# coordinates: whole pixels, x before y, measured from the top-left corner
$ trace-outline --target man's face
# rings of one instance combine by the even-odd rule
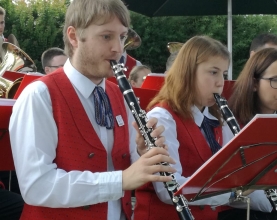
[[[53,57],[51,61],[49,66],[45,66],[45,74],[48,74],[52,72],[61,67],[63,67],[67,59],[67,56],[61,55]]]
[[[5,27],[5,19],[4,15],[0,15],[0,35],[2,35],[4,31]]]
[[[74,67],[80,72],[84,75],[91,79],[94,83],[98,84],[104,78],[114,76],[110,64],[110,60],[114,60],[118,61],[122,55],[123,51],[124,44],[128,30],[120,21],[117,17],[113,16],[108,22],[104,23],[102,22],[99,24],[92,24],[82,32],[81,37],[75,33],[74,35],[71,33],[75,30],[69,27],[67,33],[70,41],[74,49],[74,53],[71,62]],[[74,36],[75,35],[76,39],[74,41]]]

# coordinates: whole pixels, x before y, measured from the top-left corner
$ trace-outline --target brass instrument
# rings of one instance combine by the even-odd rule
[[[35,72],[37,69],[35,65],[33,60],[22,50],[15,45],[8,42],[3,42],[2,47],[2,54],[6,54],[3,57],[2,63],[0,65],[0,97],[11,98],[13,98],[22,80],[22,78],[17,79],[13,82],[2,77],[6,70],[24,72]]]
[[[175,42],[169,42],[167,45],[167,47],[170,53],[172,54],[179,51],[184,44],[185,43]]]
[[[4,98],[3,97],[11,99],[13,98],[23,78],[22,77],[17,79],[14,81],[13,82],[2,77],[0,77],[0,98]]]
[[[127,50],[133,50],[138,48],[141,44],[141,39],[139,35],[132,29],[129,29],[127,34],[127,38],[124,45],[124,51]]]

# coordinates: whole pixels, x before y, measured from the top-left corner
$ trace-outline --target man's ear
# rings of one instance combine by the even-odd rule
[[[51,72],[50,67],[47,67],[47,65],[44,69],[45,74],[49,74]]]
[[[250,57],[252,57],[255,53],[255,51],[251,51],[250,53]]]
[[[78,47],[77,33],[76,29],[72,26],[69,26],[67,29],[67,36],[69,41],[74,48]]]
[[[132,87],[136,87],[136,82],[133,80],[131,80],[131,85]]]

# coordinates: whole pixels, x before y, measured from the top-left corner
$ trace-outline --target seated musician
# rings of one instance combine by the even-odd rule
[[[0,173],[0,219],[7,220],[18,220],[20,217],[23,207],[24,203],[22,198],[20,194],[7,190],[3,182],[1,182],[7,177],[9,177],[10,171],[1,171]],[[5,18],[6,12],[4,8],[0,7],[0,35],[2,39],[2,42],[7,40],[4,36],[3,34],[5,29]],[[15,174],[13,171],[12,181],[16,183],[17,185],[16,177],[15,179]],[[2,49],[2,44],[1,47]],[[0,169],[1,170],[1,166]],[[2,181],[1,180],[2,177]]]
[[[131,86],[136,88],[140,88],[143,83],[143,82],[145,78],[151,71],[150,67],[149,67],[145,65],[140,65],[142,66],[135,66],[131,71],[128,80],[130,82]]]
[[[48,74],[54,71],[59,68],[63,67],[67,59],[67,57],[65,53],[64,54],[64,50],[56,47],[52,47],[43,52],[42,56],[41,57],[42,68],[43,68],[45,74]]]
[[[243,69],[235,83],[234,87],[233,92],[229,100],[229,106],[237,120],[238,120],[242,128],[244,126],[257,114],[277,114],[277,48],[266,48],[260,50],[253,54],[246,63]],[[254,214],[261,219],[275,220],[277,217],[277,212],[273,212],[268,214],[257,212]],[[272,203],[277,194],[275,189],[275,197],[273,197]],[[277,206],[277,202],[275,200],[275,206]]]

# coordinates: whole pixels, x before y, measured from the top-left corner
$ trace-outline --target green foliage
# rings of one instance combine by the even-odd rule
[[[165,72],[165,64],[169,54],[167,47],[167,42],[184,42],[193,36],[198,35],[207,35],[219,40],[227,45],[227,16],[202,16],[180,17],[157,17],[151,18],[132,12],[131,11],[132,27],[139,34],[142,40],[142,44],[138,49],[127,52],[133,56],[144,64],[151,66],[153,72]],[[66,9],[71,0],[31,0],[28,5],[22,0],[18,0],[16,4],[9,0],[0,0],[0,5],[6,9],[6,26],[4,35],[7,37],[11,33],[15,35],[21,47],[35,62],[40,72],[41,68],[40,58],[43,51],[50,47],[64,47],[62,33]],[[277,34],[277,29],[276,22],[277,16],[273,15],[240,15],[238,16],[233,16],[233,47],[232,51],[233,59],[233,78],[236,78],[249,56],[249,48],[252,40],[257,34],[268,32]]]
[[[193,36],[198,35],[207,35],[216,39],[227,45],[227,16],[202,16],[180,17],[159,17],[149,18],[131,11],[132,25],[134,30],[139,34],[142,39],[142,43],[141,47],[133,51],[129,51],[129,53],[145,64],[150,64],[153,72],[165,72],[165,64],[169,53],[166,47],[168,42],[184,42]],[[249,56],[249,49],[252,39],[257,35],[261,33],[272,33],[277,34],[276,22],[277,16],[271,15],[239,15],[237,16],[233,16],[233,46],[232,50],[233,54],[233,79],[237,78],[238,74],[242,69]]]
[[[20,48],[26,52],[34,61],[38,67],[38,71],[42,71],[40,59],[43,51],[50,47],[58,47],[63,48],[64,46],[62,36],[63,26],[65,13],[66,9],[66,2],[68,5],[68,1],[64,0],[31,0],[28,6],[24,1],[20,1],[16,4],[12,4],[10,0],[0,0],[0,5],[5,8],[7,13],[5,33],[6,38],[11,33],[15,35],[20,45]]]

